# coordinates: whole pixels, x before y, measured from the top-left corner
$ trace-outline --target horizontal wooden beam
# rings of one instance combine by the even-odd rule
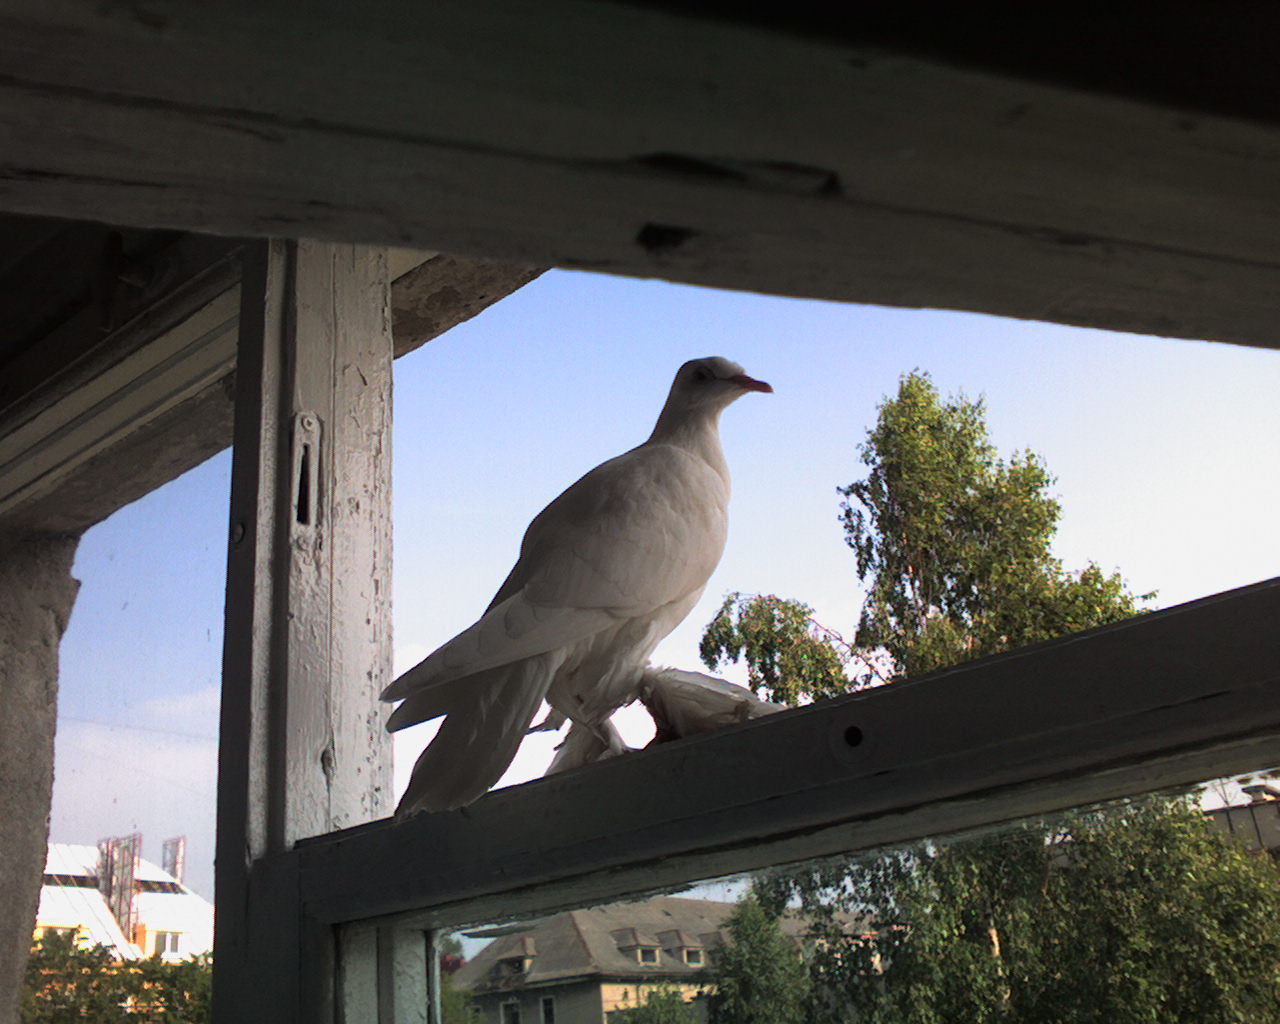
[[[881,847],[1197,781],[1280,762],[1280,579],[902,683],[881,687],[497,792],[460,811],[389,820],[305,841],[285,857],[297,858],[306,912],[330,923],[389,916],[435,927],[539,913],[780,863]]]
[[[144,286],[121,290],[106,322],[100,304],[71,303],[69,309],[47,308],[53,327],[12,354],[0,369],[11,385],[0,405],[0,533],[21,532],[77,533],[218,451],[230,441],[230,376],[234,369],[239,275],[238,244],[232,240],[188,235],[156,250],[135,267]],[[150,437],[163,437],[163,446],[147,443]],[[68,272],[83,273],[79,264]]]
[[[393,274],[397,267],[394,260],[391,296],[395,357],[400,358],[455,326],[469,319],[539,276],[545,268],[443,254],[437,254],[410,267],[402,274]]]
[[[1214,60],[1195,64],[1208,105],[1168,85],[1168,63],[1135,60],[1126,75],[1106,75],[1107,59],[1071,63],[1067,46],[1050,74],[1036,74],[1034,31],[1017,38],[1017,60],[997,60],[972,26],[965,52],[908,19],[863,30],[820,23],[741,25],[666,9],[583,0],[401,1],[298,7],[280,0],[149,7],[81,4],[75,0],[13,0],[0,27],[0,209],[246,235],[302,236],[406,245],[540,266],[558,265],[725,287],[882,304],[953,308],[1122,330],[1275,346],[1280,297],[1273,285],[1278,270],[1280,130],[1242,85],[1214,86],[1234,62],[1257,59],[1258,20],[1216,19]],[[1128,59],[1127,47],[1149,47],[1135,19],[1109,19],[1121,35],[1100,51]],[[1185,47],[1195,48],[1194,21],[1183,18]]]
[[[123,292],[114,310],[115,328],[105,331],[100,307],[69,302],[70,313],[48,332],[0,363],[0,535],[33,532],[75,534],[227,447],[231,443],[236,333],[239,315],[240,241],[187,234],[158,249],[135,268],[148,282],[145,287]],[[398,251],[393,262],[392,309],[396,356],[401,356],[469,318],[537,276],[541,268],[429,253]]]
[[[1198,112],[1280,124],[1280,67],[1274,59],[1273,42],[1280,24],[1280,12],[1271,4],[1241,4],[1225,19],[1220,8],[1197,0],[1161,0],[1158,6],[1129,2],[1082,9],[1076,0],[1041,0],[1031,5],[1018,0],[988,0],[980,6],[939,4],[931,0],[900,0],[892,4],[841,5],[821,0],[793,0],[789,3],[743,4],[737,0],[630,0],[636,4],[706,18],[749,23],[774,32],[927,57],[950,64]],[[1207,53],[1218,57],[1205,67]]]

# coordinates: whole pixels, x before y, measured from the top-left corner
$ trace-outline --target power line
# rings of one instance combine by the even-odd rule
[[[116,723],[103,720],[60,714],[58,720],[97,725],[112,729],[117,729],[129,731],[138,731],[164,735],[174,736],[203,741],[217,741],[218,735],[198,734],[174,730],[141,725]]]

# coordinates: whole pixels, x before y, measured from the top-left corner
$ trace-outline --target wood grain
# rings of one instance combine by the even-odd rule
[[[1275,237],[1280,226],[1280,136],[1275,123],[1183,106],[1179,96],[1122,83],[1108,94],[1094,80],[933,59],[900,42],[786,34],[635,6],[570,0],[367,4],[356,19],[341,5],[310,7],[301,33],[294,8],[281,2],[149,7],[25,1],[10,5],[0,40],[0,205],[9,210],[249,235],[301,236],[407,245],[522,264],[569,266],[717,286],[902,306],[935,306],[1165,335],[1276,345]]]
[[[560,776],[499,791],[461,811],[383,822],[299,844],[304,904],[320,919],[336,921],[387,915],[435,926],[538,913],[785,862],[855,851],[963,830],[1257,768],[1280,760],[1280,581],[1272,581],[1119,624],[622,757]]]
[[[215,1013],[218,1020],[287,1022],[335,1019],[335,976],[358,978],[377,971],[379,951],[362,945],[339,947],[333,929],[318,923],[300,907],[297,865],[272,856],[304,837],[371,820],[390,812],[390,743],[378,694],[390,679],[390,438],[392,341],[386,253],[379,249],[331,243],[275,241],[250,247],[243,283],[219,759]],[[342,962],[341,957],[374,956],[374,965]]]

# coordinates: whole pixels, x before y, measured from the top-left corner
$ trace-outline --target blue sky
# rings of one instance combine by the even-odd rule
[[[1158,590],[1160,607],[1280,574],[1280,540],[1272,525],[1280,498],[1280,352],[1122,335],[972,315],[800,301],[577,273],[553,272],[397,363],[395,401],[395,625],[398,668],[404,669],[476,618],[511,566],[527,521],[580,474],[647,437],[678,364],[695,355],[726,355],[775,387],[775,395],[747,395],[725,413],[721,430],[735,481],[729,545],[701,603],[654,655],[660,662],[697,668],[696,638],[726,591],[772,592],[810,602],[824,624],[851,633],[860,601],[852,554],[842,541],[835,488],[862,475],[856,448],[902,372],[928,369],[943,392],[985,396],[992,438],[1003,453],[1031,447],[1046,459],[1064,510],[1056,551],[1069,568],[1091,561],[1123,573],[1136,591]],[[211,896],[214,766],[229,460],[226,452],[88,532],[75,565],[83,586],[63,645],[58,760],[52,828],[54,841],[93,842],[106,835],[144,832],[144,856],[157,861],[163,838],[186,833],[193,886]],[[517,778],[541,773],[553,738],[542,737],[517,761]],[[397,755],[402,777],[425,736],[413,729]],[[632,715],[626,727],[640,740],[644,729]]]

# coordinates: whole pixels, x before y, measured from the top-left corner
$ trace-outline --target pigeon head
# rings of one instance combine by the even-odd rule
[[[748,377],[740,365],[723,357],[712,356],[687,361],[677,372],[667,404],[690,412],[704,409],[718,411],[749,391],[772,393],[770,384]]]
[[[740,365],[722,357],[704,357],[686,362],[677,373],[650,440],[664,443],[701,434],[708,428],[714,433],[722,409],[749,391],[772,392],[771,385],[747,376]]]

